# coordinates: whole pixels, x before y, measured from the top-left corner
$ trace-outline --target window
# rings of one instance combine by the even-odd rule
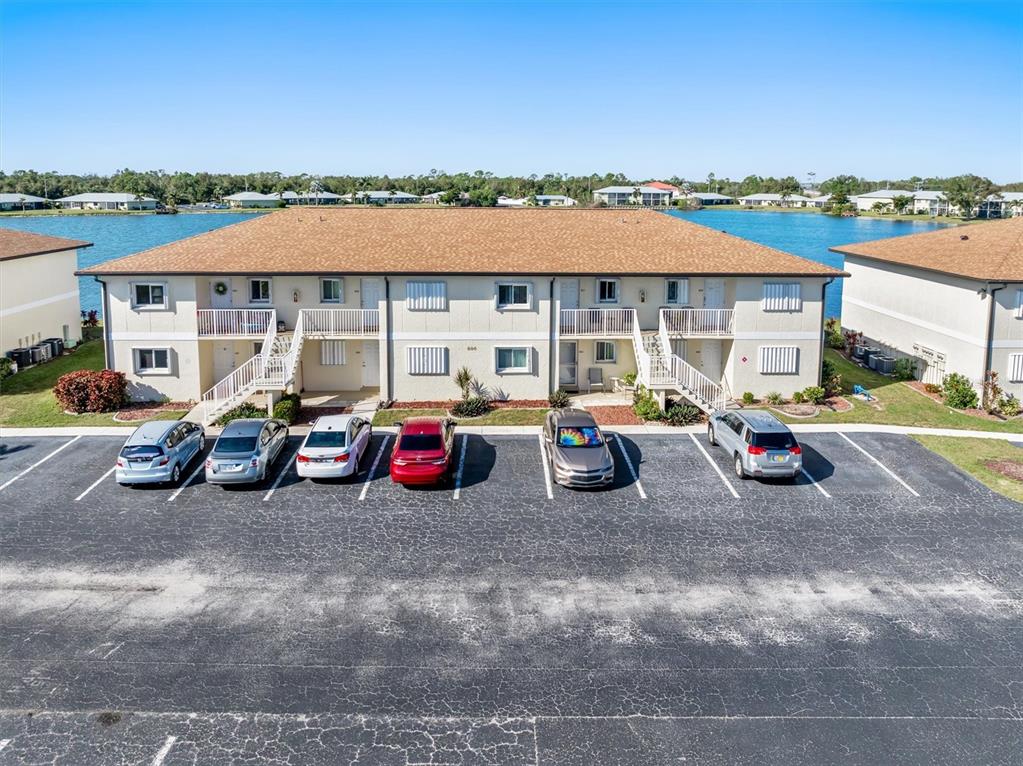
[[[446,282],[427,282],[411,281],[406,283],[406,306],[408,311],[447,311],[446,288]]]
[[[758,372],[762,374],[798,374],[798,367],[799,351],[797,346],[761,346],[758,350]]]
[[[765,282],[763,287],[762,311],[797,312],[802,310],[801,295],[801,283],[773,283]]]
[[[1008,371],[1007,378],[1010,383],[1019,383],[1023,382],[1023,353],[1014,353],[1009,355],[1008,360]]]
[[[604,444],[602,436],[597,427],[581,426],[579,427],[562,427],[558,429],[558,446],[563,447],[598,447]]]
[[[271,281],[268,279],[249,279],[249,295],[250,303],[271,303]]]
[[[665,279],[665,303],[672,305],[683,305],[689,303],[689,290],[688,279]]]
[[[597,299],[599,303],[618,303],[618,280],[601,278],[597,280]]]
[[[169,349],[163,348],[152,348],[148,349],[134,349],[135,363],[135,369],[137,374],[158,373],[170,373],[170,367],[169,362],[170,354]]]
[[[326,366],[342,366],[346,364],[345,353],[345,342],[340,340],[325,340],[321,342],[321,365]]]
[[[167,296],[166,285],[163,283],[133,283],[131,287],[132,301],[133,308],[167,308]]]
[[[496,373],[527,373],[531,372],[530,347],[498,347],[496,350]]]
[[[411,375],[448,375],[448,347],[415,347],[409,346],[406,351],[407,373]]]
[[[532,305],[531,286],[527,283],[497,283],[497,309],[529,309]]]
[[[616,344],[612,341],[595,341],[595,349],[594,358],[596,363],[614,363],[616,360]]]
[[[343,283],[343,279],[339,278],[320,278],[320,303],[335,303],[340,304],[344,302]]]

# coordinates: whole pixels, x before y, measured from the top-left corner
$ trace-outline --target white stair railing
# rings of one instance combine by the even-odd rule
[[[249,395],[254,389],[254,385],[263,374],[264,362],[261,355],[256,355],[234,370],[202,395],[203,413],[203,422],[209,422],[234,402]]]
[[[629,309],[632,315],[632,329],[633,343],[637,364],[637,379],[640,384],[648,386],[652,383],[649,379],[650,365],[650,356],[644,346],[642,333],[641,335],[636,309]]]
[[[695,402],[699,405],[706,405],[702,408],[710,411],[724,409],[726,400],[723,387],[713,381],[687,362],[676,355],[672,354],[667,359],[667,366],[673,383],[685,392],[691,393],[701,401]]]

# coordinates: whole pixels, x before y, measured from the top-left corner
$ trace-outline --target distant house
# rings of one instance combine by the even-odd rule
[[[12,193],[0,193],[0,211],[42,209],[48,201],[44,198],[28,194]]]
[[[777,193],[757,193],[738,198],[739,204],[744,207],[773,207],[794,208],[810,206],[812,200],[799,194],[794,194],[784,195]]]
[[[892,207],[894,198],[901,196],[907,197],[913,199],[915,191],[896,189],[883,189],[857,195],[850,200],[855,202],[857,211],[868,212],[874,209],[874,205],[879,203],[887,207]],[[913,209],[912,205],[907,208],[907,212]]]
[[[497,198],[496,205],[498,207],[524,207],[526,203],[526,198],[513,198],[505,195],[501,195]]]
[[[304,205],[335,205],[340,203],[343,198],[342,196],[328,191],[308,191],[297,194],[297,204]]]
[[[273,196],[289,205],[299,204],[299,194],[294,191],[287,191],[281,192]]]
[[[692,200],[697,200],[701,205],[706,206],[729,204],[735,204],[734,198],[714,192],[692,192],[690,193],[681,195],[681,198]]]
[[[377,190],[375,191],[362,191],[347,195],[343,195],[340,199],[350,202],[355,202],[373,204],[412,204],[420,202],[420,197],[416,195],[394,190]]]
[[[832,195],[828,194],[826,195],[822,195],[810,197],[805,207],[822,208],[830,203]]]
[[[931,216],[935,216],[939,215],[944,216],[950,215],[950,211],[954,211],[958,215],[958,208],[950,205],[944,193],[940,191],[916,191],[911,194],[913,200],[910,209],[914,214],[926,214]]]
[[[609,206],[633,206],[640,205],[646,207],[667,207],[671,205],[672,194],[670,190],[662,189],[649,185],[639,185],[635,186],[609,186],[593,191],[594,202],[603,203]]]
[[[664,182],[656,181],[650,181],[643,185],[652,188],[670,192],[672,196],[672,199],[676,199],[682,196],[681,190],[676,186]]]
[[[544,194],[540,195],[535,195],[536,206],[547,207],[573,206],[577,204],[576,200],[564,195],[549,195]],[[529,202],[529,198],[527,198],[527,203]]]
[[[1023,216],[1023,192],[1002,192],[998,195],[991,195],[981,204],[977,212],[979,218],[1006,218]]]
[[[150,197],[137,197],[132,193],[112,192],[89,192],[56,199],[63,209],[130,210],[154,210],[157,206],[157,199]]]
[[[250,191],[244,191],[227,196],[223,198],[232,208],[268,208],[277,207],[283,198],[276,194],[266,194]]]

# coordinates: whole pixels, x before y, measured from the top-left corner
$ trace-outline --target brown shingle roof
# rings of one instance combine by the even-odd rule
[[[924,233],[839,246],[831,248],[835,252],[903,265],[985,281],[1023,282],[1023,217],[980,223],[965,227],[950,227]]]
[[[842,271],[654,211],[515,209],[383,209],[343,208],[328,210],[291,209],[273,213],[86,269],[83,274],[297,274],[366,273],[397,274],[761,274],[807,276],[839,276]]]
[[[7,228],[0,228],[0,260],[6,260],[91,246],[90,242],[68,239]]]

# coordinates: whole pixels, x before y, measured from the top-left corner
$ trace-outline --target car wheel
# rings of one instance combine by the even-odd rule
[[[713,446],[717,446],[717,443],[713,427],[712,425],[708,424],[708,439],[709,443]]]
[[[172,472],[171,479],[171,483],[176,485],[180,482],[181,473],[180,466],[176,463]]]
[[[746,479],[747,475],[744,469],[742,460],[741,456],[737,453],[734,459],[734,469],[737,477],[741,479]]]
[[[206,444],[205,434],[199,437],[198,448],[198,454],[204,451]]]

